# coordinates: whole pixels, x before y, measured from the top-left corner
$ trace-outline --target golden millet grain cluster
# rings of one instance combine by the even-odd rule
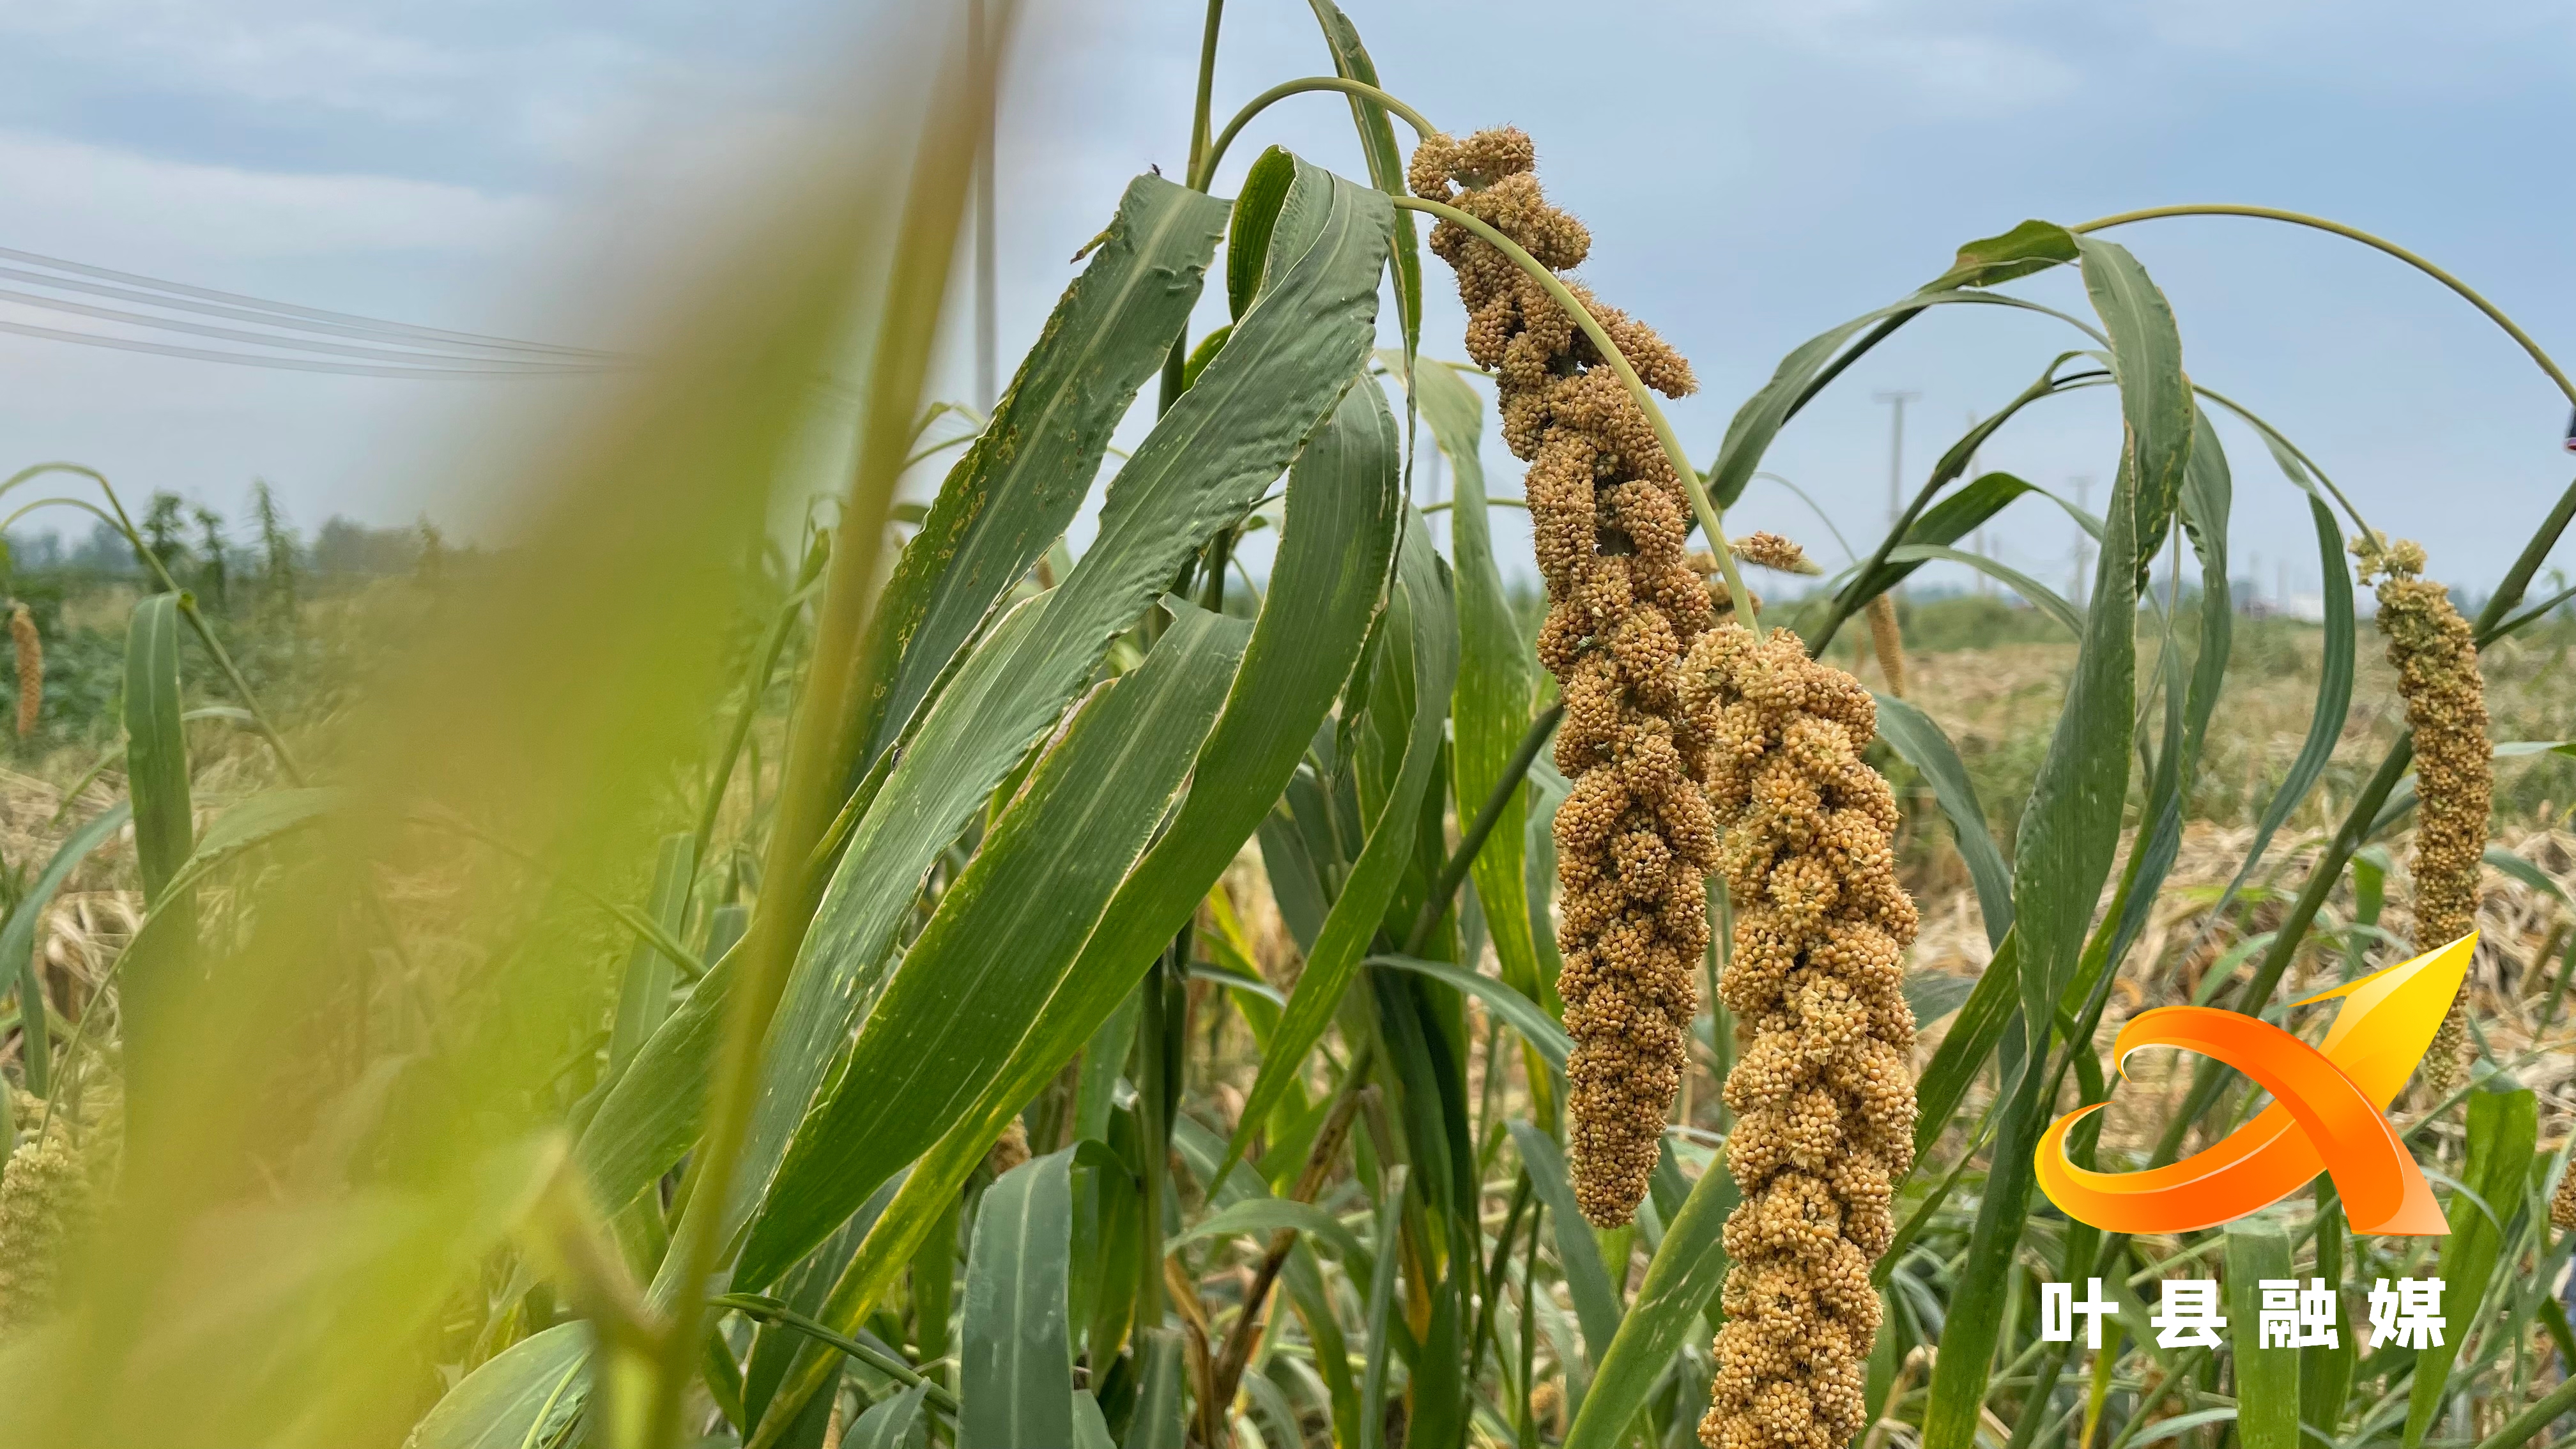
[[[1731,549],[1741,563],[1768,568],[1778,571],[1805,576],[1820,576],[1824,570],[1807,557],[1800,545],[1781,535],[1766,531],[1757,531],[1732,540]],[[1711,568],[1715,567],[1713,555],[1707,555],[1711,560]],[[1704,556],[1695,552],[1694,559]]]
[[[2576,1171],[2570,1171],[2563,1174],[2551,1205],[2550,1218],[2551,1224],[2562,1231],[2576,1231]]]
[[[1723,833],[1719,864],[1736,911],[1732,960],[1718,989],[1737,1018],[1744,1049],[1724,1088],[1737,1119],[1727,1163],[1745,1198],[1726,1224],[1725,1324],[1715,1341],[1716,1378],[1700,1437],[1711,1449],[1841,1449],[1865,1423],[1864,1370],[1882,1312],[1869,1273],[1892,1237],[1891,1194],[1912,1165],[1916,1099],[1909,1055],[1916,1024],[1902,993],[1902,956],[1917,932],[1918,913],[1896,878],[1892,836],[1899,817],[1890,787],[1858,754],[1875,734],[1875,702],[1850,674],[1811,659],[1785,629],[1762,641],[1730,621],[1696,642],[1683,669],[1684,703],[1710,741],[1706,792]]]
[[[64,1131],[49,1131],[16,1147],[0,1172],[0,1336],[30,1327],[46,1318],[59,1301],[61,1267],[71,1229],[85,1216],[89,1187],[86,1165]]]
[[[2377,575],[2378,629],[2386,638],[2412,736],[2418,777],[2418,820],[2412,861],[2414,947],[2419,953],[2447,944],[2475,930],[2493,790],[2493,769],[2489,719],[2472,627],[2457,611],[2442,584],[2421,577],[2427,559],[2420,544],[2363,537],[2352,544],[2365,583]],[[2434,1093],[2455,1087],[2466,1064],[2468,1042],[2465,981],[2420,1069],[2422,1080]]]
[[[16,736],[23,741],[34,733],[40,717],[43,685],[43,650],[41,637],[29,610],[23,604],[13,607],[9,623],[13,643],[17,680]]]
[[[1453,267],[1468,316],[1466,349],[1497,378],[1503,439],[1529,466],[1525,489],[1550,609],[1536,648],[1566,703],[1554,758],[1574,784],[1557,817],[1565,1023],[1575,1045],[1568,1067],[1569,1142],[1577,1196],[1586,1218],[1603,1227],[1626,1222],[1645,1193],[1686,1059],[1686,1031],[1697,1006],[1694,973],[1707,948],[1705,878],[1716,861],[1715,825],[1697,779],[1704,748],[1681,709],[1680,661],[1712,621],[1711,590],[1687,558],[1688,501],[1645,415],[1601,355],[1547,290],[1499,250],[1446,220],[1433,227],[1429,247]],[[1461,138],[1427,135],[1412,157],[1407,180],[1418,195],[1452,204],[1494,227],[1554,272],[1580,265],[1591,243],[1586,228],[1540,193],[1529,136],[1505,127]],[[1696,387],[1687,362],[1652,330],[1566,283],[1647,385],[1676,398]]]

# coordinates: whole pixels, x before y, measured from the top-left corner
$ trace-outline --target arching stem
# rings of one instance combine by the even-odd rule
[[[1227,149],[1244,127],[1268,107],[1287,97],[1310,92],[1337,92],[1372,101],[1405,120],[1422,137],[1439,131],[1415,109],[1378,86],[1339,77],[1316,76],[1289,80],[1259,94],[1231,119],[1207,149],[1195,159],[1189,183],[1194,189],[1206,191]]]
[[[2150,208],[2107,216],[2070,227],[2072,232],[2085,233],[2146,220],[2190,216],[2235,216],[2276,221],[2315,229],[2356,241],[2404,262],[2436,280],[2475,307],[2517,342],[2571,403],[2576,406],[2576,385],[2539,344],[2504,312],[2450,272],[2418,254],[2378,236],[2332,220],[2282,209],[2238,204],[2202,203]]]
[[[1686,492],[1692,508],[1718,562],[1736,612],[1758,639],[1762,633],[1751,593],[1746,587],[1723,529],[1722,513],[1717,509],[1654,396],[1601,325],[1552,271],[1491,225],[1447,203],[1412,197],[1393,197],[1396,207],[1423,212],[1459,225],[1497,249],[1539,283],[1578,326],[1612,368],[1644,414]]]

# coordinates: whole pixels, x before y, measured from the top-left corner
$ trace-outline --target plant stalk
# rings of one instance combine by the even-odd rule
[[[1405,939],[1403,954],[1416,957],[1426,945],[1509,802],[1522,783],[1541,748],[1554,733],[1565,709],[1561,699],[1538,713],[1475,818],[1463,832],[1457,849],[1449,856]]]
[[[1231,1404],[1264,1326],[1266,1302],[1298,1237],[1294,1229],[1284,1229],[1273,1236],[1243,1298],[1243,1305],[1224,1342],[1211,1378],[1216,1403]],[[1365,1082],[1374,1060],[1375,1042],[1363,1045],[1344,1077],[1339,1094],[1316,1137],[1290,1195],[1294,1201],[1311,1203],[1321,1191],[1369,1089]]]
[[[693,1174],[691,1210],[682,1215],[668,1253],[680,1295],[665,1326],[647,1421],[647,1449],[665,1449],[680,1437],[683,1394],[700,1350],[705,1288],[728,1248],[727,1217],[759,1093],[764,1043],[811,912],[812,853],[841,798],[863,744],[854,728],[861,667],[878,612],[886,523],[910,444],[966,192],[965,177],[990,79],[982,56],[968,56],[942,79],[903,208],[882,308],[849,495],[829,562],[811,666],[792,724],[758,901],[739,950],[742,962],[727,997]]]

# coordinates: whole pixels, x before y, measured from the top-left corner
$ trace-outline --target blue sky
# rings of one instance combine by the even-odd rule
[[[2386,234],[2447,264],[2576,361],[2576,198],[2563,143],[2576,113],[2576,11],[2539,0],[2434,8],[2382,0],[2111,0],[2078,8],[2019,0],[1777,0],[1595,6],[1351,0],[1388,85],[1454,130],[1510,121],[1535,135],[1550,192],[1593,226],[1595,288],[1658,326],[1694,359],[1704,390],[1674,411],[1685,441],[1705,459],[1735,406],[1799,340],[1937,274],[1957,244],[2035,215],[2066,221],[2170,201],[2251,201],[2322,213]],[[601,278],[628,275],[646,214],[686,229],[692,178],[797,127],[850,35],[838,8],[788,4],[449,4],[0,0],[0,244],[308,305],[577,343],[616,341],[621,310]],[[2564,402],[2499,333],[2431,283],[2348,243],[2246,221],[2157,222],[2119,232],[2174,300],[2193,376],[2267,414],[2339,480],[2379,527],[2425,541],[2439,576],[2487,584],[2570,475]],[[428,510],[476,532],[499,515],[453,460],[454,440],[554,406],[580,384],[413,382],[271,373],[0,336],[0,460],[79,457],[129,481],[237,503],[253,474],[270,478],[308,525],[335,511],[387,522]],[[1001,121],[1001,328],[1007,360],[1033,333],[1129,174],[1183,162],[1199,10],[1173,0],[1030,0]],[[1918,478],[1972,413],[1997,407],[2072,339],[2043,319],[1962,308],[1902,333],[1791,426],[1768,465],[1809,489],[1860,547],[1886,510],[1888,417],[1874,390],[1913,389],[1906,471]],[[2231,431],[2239,574],[2315,587],[2306,513],[2242,430]],[[2117,417],[2099,393],[2017,421],[1981,460],[2052,488],[2110,473]],[[1302,2],[1235,0],[1216,83],[1220,114],[1275,80],[1327,68]],[[1356,172],[1345,111],[1319,96],[1286,102],[1256,125],[1233,170],[1271,140]],[[1997,553],[2056,584],[2067,575],[2072,527],[2028,502],[1990,533]],[[1738,526],[1776,525],[1836,557],[1814,516],[1784,492],[1757,484]],[[1431,349],[1455,356],[1458,315],[1438,274]],[[2080,310],[2071,280],[2039,279],[2029,294]],[[1516,492],[1517,469],[1496,450],[1493,487]]]

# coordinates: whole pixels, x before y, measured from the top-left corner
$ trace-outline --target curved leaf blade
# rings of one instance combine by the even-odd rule
[[[1955,749],[1938,724],[1917,707],[1893,695],[1876,694],[1878,735],[1931,783],[1942,810],[1951,823],[1956,844],[1969,869],[1990,947],[1998,947],[2012,924],[2011,875],[1990,833],[1982,805]]]
[[[521,1449],[550,1443],[583,1409],[594,1339],[588,1322],[575,1321],[558,1325],[519,1341],[475,1369],[446,1393],[417,1426],[407,1449]]]
[[[1570,1053],[1571,1041],[1561,1026],[1532,1001],[1508,983],[1483,975],[1458,964],[1393,954],[1366,957],[1366,965],[1406,970],[1440,981],[1478,998],[1494,1015],[1511,1026],[1540,1057],[1561,1074]]]
[[[1321,1207],[1294,1199],[1258,1195],[1234,1202],[1165,1242],[1170,1251],[1192,1242],[1241,1236],[1267,1237],[1284,1229],[1308,1234],[1332,1246],[1344,1263],[1358,1263],[1368,1259],[1358,1239],[1345,1224]]]
[[[1008,1064],[966,1117],[916,1165],[835,1292],[824,1318],[845,1329],[864,1318],[1013,1113],[1118,1011],[1157,952],[1187,921],[1286,785],[1353,668],[1384,587],[1402,509],[1398,438],[1382,395],[1374,387],[1352,387],[1290,472],[1285,526],[1273,574],[1232,692],[1193,769],[1194,781],[1224,781],[1222,788],[1190,790],[1162,836],[1124,883],[1078,958],[1038,1012],[1036,1028],[1013,1049]]]
[[[1016,1449],[1026,1445],[1071,1444],[1074,1435],[1068,1317],[1072,1148],[1021,1164],[993,1183],[978,1208],[961,1312],[959,1449]]]
[[[131,817],[131,802],[121,800],[74,832],[61,845],[0,926],[0,963],[14,963],[23,1032],[21,1050],[26,1089],[39,1097],[50,1097],[50,1033],[43,1025],[45,995],[42,973],[35,954],[36,927],[65,882],[83,860],[113,838]]]

